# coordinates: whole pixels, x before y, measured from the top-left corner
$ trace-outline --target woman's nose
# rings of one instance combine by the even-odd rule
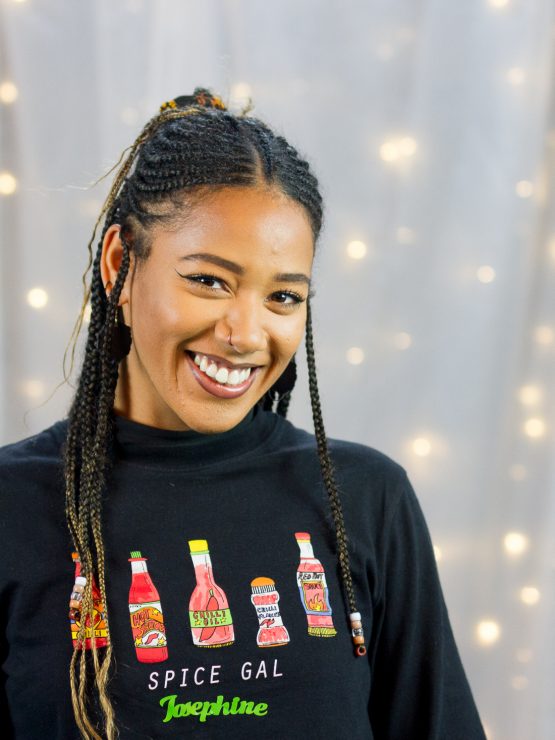
[[[245,355],[264,350],[266,346],[266,332],[262,322],[261,307],[255,305],[255,301],[238,300],[231,303],[218,321],[215,328],[216,337],[221,344],[226,347],[232,346],[238,352]]]

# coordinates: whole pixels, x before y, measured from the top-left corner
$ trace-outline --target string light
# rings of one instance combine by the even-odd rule
[[[509,69],[507,73],[507,78],[509,82],[513,85],[519,85],[523,83],[525,79],[525,73],[523,69],[518,67],[514,67]]]
[[[347,361],[351,364],[356,365],[361,364],[364,360],[364,352],[361,348],[357,347],[350,347],[347,352]]]
[[[541,389],[537,386],[531,385],[527,385],[521,387],[518,393],[518,397],[522,404],[530,406],[536,404],[541,400],[542,394]]]
[[[522,690],[527,688],[529,682],[527,677],[522,675],[517,675],[512,678],[511,683],[512,688],[516,690]]]
[[[43,288],[37,287],[28,291],[27,296],[27,301],[30,306],[37,309],[41,309],[47,304],[48,300],[48,293]]]
[[[411,335],[405,332],[399,332],[394,335],[393,340],[394,344],[397,349],[404,350],[409,348],[412,344],[412,339]]]
[[[417,143],[415,139],[411,137],[405,137],[400,140],[398,145],[400,153],[404,156],[412,156],[416,152],[417,148]]]
[[[538,344],[547,345],[551,344],[553,342],[555,335],[553,329],[549,326],[537,326],[534,331],[534,339]]]
[[[509,469],[509,474],[512,479],[516,481],[521,481],[525,479],[526,475],[526,469],[524,465],[520,464],[513,464]]]
[[[540,592],[536,587],[528,586],[522,588],[520,592],[520,598],[523,603],[529,605],[534,605],[539,602],[540,596]]]
[[[544,436],[546,427],[545,423],[542,419],[538,418],[530,418],[525,422],[524,427],[524,431],[526,435],[532,438],[539,438]]]
[[[522,180],[516,183],[515,189],[518,196],[522,198],[527,198],[531,196],[534,191],[534,187],[532,182],[526,180]]]
[[[527,663],[532,660],[533,654],[531,650],[527,648],[521,648],[516,651],[516,660],[521,663]]]
[[[361,241],[357,240],[353,240],[348,243],[347,248],[347,252],[348,256],[352,259],[360,259],[364,258],[367,252],[367,248],[365,243]]]
[[[43,382],[39,380],[26,380],[21,383],[20,387],[23,394],[29,398],[33,399],[37,399],[43,396],[45,388]]]
[[[501,630],[498,622],[491,620],[481,620],[476,627],[476,636],[479,643],[484,646],[489,646],[495,644],[499,639]]]
[[[400,153],[398,145],[395,142],[389,141],[380,146],[380,155],[383,161],[392,162],[398,160],[400,156]]]
[[[17,181],[13,174],[8,171],[0,171],[0,195],[10,195],[14,193],[17,187]]]
[[[525,552],[528,547],[528,538],[520,532],[513,531],[507,533],[504,538],[504,547],[507,554],[513,557],[517,557]]]
[[[241,101],[247,99],[252,96],[252,90],[251,85],[246,82],[239,82],[232,85],[231,90],[231,97],[236,100]]]
[[[393,162],[398,160],[403,157],[405,158],[413,156],[417,149],[417,142],[413,137],[408,136],[398,139],[391,139],[384,142],[380,147],[380,156],[384,161]]]
[[[477,277],[480,282],[485,284],[490,283],[495,279],[495,270],[490,266],[485,265],[478,268],[477,273],[476,272]]]
[[[5,81],[0,84],[0,102],[7,104],[11,104],[17,99],[18,95],[18,90],[16,86],[13,82],[9,81]]]
[[[431,444],[428,439],[423,437],[419,437],[414,440],[412,444],[412,449],[415,455],[421,457],[425,457],[429,455],[431,451]]]

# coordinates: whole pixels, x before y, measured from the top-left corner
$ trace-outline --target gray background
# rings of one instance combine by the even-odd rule
[[[314,166],[326,201],[326,220],[315,271],[314,334],[327,436],[359,441],[379,449],[405,466],[421,502],[438,552],[440,573],[456,638],[490,740],[547,740],[555,727],[553,607],[555,520],[554,493],[555,228],[553,196],[555,143],[554,78],[555,8],[552,0],[477,0],[261,1],[107,0],[85,3],[56,0],[0,0],[0,82],[13,81],[18,99],[0,104],[0,171],[10,171],[18,182],[14,194],[0,196],[1,267],[0,334],[0,444],[27,437],[66,415],[73,388],[62,381],[62,357],[81,303],[87,244],[109,183],[88,187],[112,165],[163,101],[206,85],[237,110],[251,92],[257,114],[290,139]],[[299,378],[289,416],[293,422],[312,431],[303,346]],[[498,638],[484,645],[476,629],[483,620],[497,623]],[[41,309],[28,304],[29,290],[44,289],[49,300]],[[368,249],[363,260],[349,257],[348,243],[362,240]],[[521,533],[521,552],[507,551],[504,537],[511,532]],[[413,442],[428,440],[428,455],[417,455]],[[348,362],[354,346],[365,355],[359,365]]]

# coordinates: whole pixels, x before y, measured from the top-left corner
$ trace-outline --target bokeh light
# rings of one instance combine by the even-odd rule
[[[361,348],[357,347],[352,347],[347,350],[347,360],[349,364],[356,365],[361,364],[364,360],[364,352]]]
[[[30,306],[37,309],[41,309],[47,304],[48,300],[48,294],[46,290],[40,287],[36,287],[28,291],[27,296],[27,301]]]
[[[523,533],[512,531],[506,534],[503,541],[505,550],[508,555],[515,557],[519,556],[527,550],[528,546],[528,539]]]
[[[363,241],[357,240],[352,240],[347,245],[347,253],[350,258],[358,260],[364,258],[367,253],[367,249],[366,245]]]
[[[476,637],[479,643],[484,646],[489,646],[494,644],[499,640],[501,632],[499,622],[492,620],[481,620],[476,627]]]

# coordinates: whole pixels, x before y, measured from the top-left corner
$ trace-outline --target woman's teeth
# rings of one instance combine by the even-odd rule
[[[201,371],[222,385],[236,386],[242,384],[250,375],[251,367],[240,370],[234,370],[230,371],[225,367],[220,367],[213,361],[207,359],[204,355],[194,354],[194,361]]]

